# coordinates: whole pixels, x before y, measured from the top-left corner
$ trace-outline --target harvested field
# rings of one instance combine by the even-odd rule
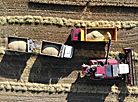
[[[134,47],[136,54],[136,69],[138,70],[138,7],[138,2],[135,0],[127,1],[121,0],[120,1],[106,0],[87,0],[47,0],[3,0],[0,3],[0,95],[1,93],[0,100],[5,101],[46,101],[74,102],[78,101],[79,102],[93,102],[123,102],[138,101],[138,90],[137,86],[127,87],[125,81],[121,79],[109,80],[90,80],[89,77],[84,77],[81,72],[81,65],[84,63],[88,63],[90,59],[98,59],[105,58],[108,44],[105,42],[75,42],[71,41],[71,29],[75,27],[117,27],[117,41],[111,43],[111,47],[109,57],[113,57],[113,53],[117,53],[123,58],[123,52],[122,48],[127,47]],[[10,51],[5,51],[6,39],[7,36],[30,38],[36,41],[33,43],[40,45],[42,40],[60,43],[67,45],[75,47],[72,59],[58,58],[47,56],[40,55],[40,49],[34,49],[34,53],[26,53]],[[136,73],[138,77],[138,71]]]

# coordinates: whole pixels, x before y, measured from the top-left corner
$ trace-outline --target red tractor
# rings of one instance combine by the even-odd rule
[[[82,73],[87,76],[90,76],[90,79],[111,79],[125,76],[126,81],[128,86],[135,85],[138,83],[135,84],[134,81],[135,80],[136,80],[136,68],[132,66],[134,65],[135,67],[135,60],[133,64],[132,60],[133,62],[132,58],[132,54],[133,48],[125,48],[123,49],[125,53],[125,61],[122,65],[119,60],[117,62],[117,60],[112,58],[113,59],[108,59],[109,51],[110,50],[111,36],[109,36],[109,39],[108,50],[106,59],[91,60],[89,61],[89,65],[84,64],[81,66],[82,70]],[[135,79],[134,78],[134,71],[133,71],[135,68]],[[117,58],[119,59],[119,57]]]

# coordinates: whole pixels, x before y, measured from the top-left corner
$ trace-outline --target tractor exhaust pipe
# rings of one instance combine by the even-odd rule
[[[111,41],[112,37],[111,39],[111,35],[108,31],[107,33],[109,37],[109,41],[107,54],[106,59],[105,65],[106,64],[108,64],[108,58],[110,49]]]

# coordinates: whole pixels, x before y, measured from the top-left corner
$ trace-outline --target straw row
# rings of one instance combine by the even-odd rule
[[[110,27],[125,28],[129,28],[138,27],[138,21],[101,21],[103,20],[99,21],[92,21],[80,20],[68,19],[64,18],[52,17],[48,17],[36,16],[32,16],[29,15],[25,16],[6,16],[8,17],[1,16],[0,19],[0,24],[4,25],[7,24],[34,24],[39,25],[37,24],[49,25],[47,24],[53,25],[51,24],[61,26],[76,27]]]
[[[113,85],[112,87],[106,86],[108,87],[103,86],[99,85],[101,86],[96,85],[98,86],[93,85],[89,85],[81,84],[83,85],[77,84],[73,85],[69,84],[53,84],[47,85],[43,84],[31,83],[27,83],[11,82],[0,82],[0,90],[3,91],[1,90],[12,91],[20,91],[27,92],[25,91],[35,92],[56,93],[67,92],[82,93],[104,93],[108,94],[110,92],[119,94],[120,92],[120,91],[117,86]],[[121,87],[121,90],[124,90],[125,89],[126,91],[121,92],[124,93],[124,94],[129,92],[131,94],[138,94],[138,89],[137,87]],[[127,91],[126,89],[127,88]]]
[[[70,90],[71,85],[69,84],[55,84],[47,85],[43,84],[31,83],[27,83],[13,82],[0,82],[0,90],[4,90],[11,91],[9,90],[20,91],[26,91],[41,92],[50,92],[54,93],[59,92],[69,92]]]

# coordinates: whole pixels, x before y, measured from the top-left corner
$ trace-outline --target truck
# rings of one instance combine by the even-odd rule
[[[72,58],[73,56],[74,47],[73,46],[65,45],[61,43],[47,41],[43,40],[41,43],[41,45],[40,54],[43,55],[55,57],[60,58]]]
[[[35,44],[33,39],[27,38],[18,37],[14,37],[8,36],[6,42],[6,50],[11,51],[22,52],[29,53],[33,53],[33,49],[35,48],[39,48],[40,50],[40,55],[51,56],[51,57],[64,58],[72,58],[73,56],[74,47],[72,46],[67,45],[60,43],[48,41],[45,40],[41,41],[41,45]]]

